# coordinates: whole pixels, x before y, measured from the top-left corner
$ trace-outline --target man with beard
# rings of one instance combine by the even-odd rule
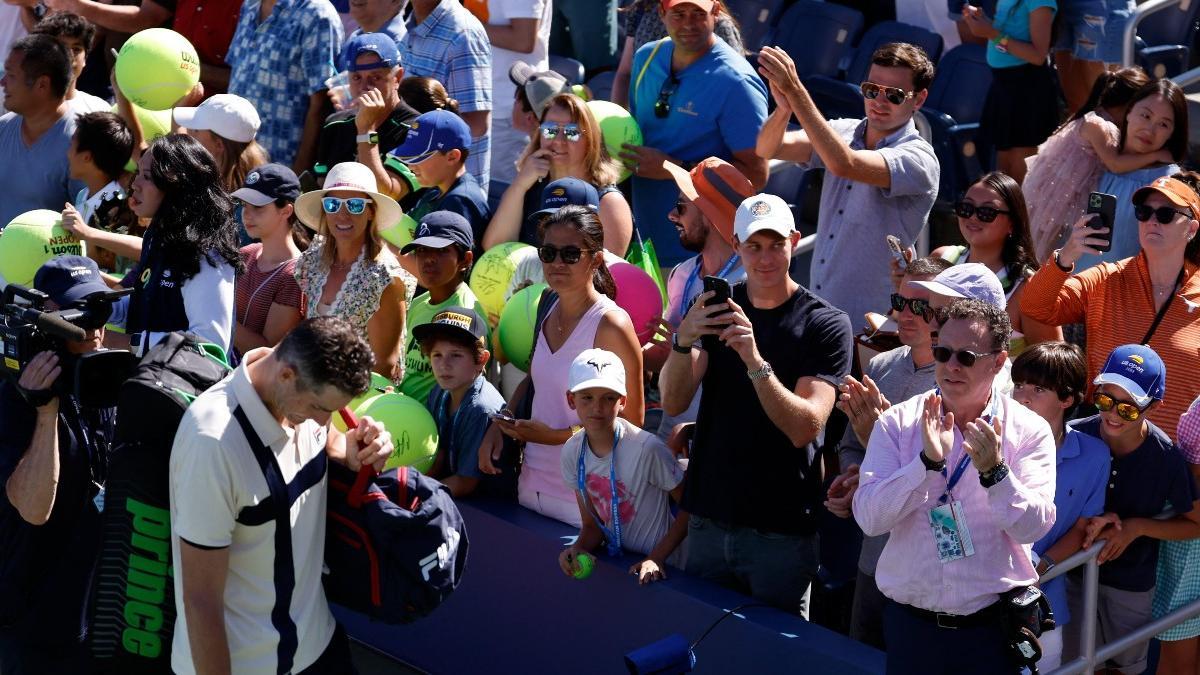
[[[667,216],[677,229],[680,245],[686,250],[697,254],[675,266],[667,280],[669,304],[660,330],[667,339],[647,347],[644,354],[644,362],[647,369],[657,372],[670,354],[670,334],[676,330],[693,301],[703,290],[703,276],[716,276],[726,279],[731,285],[745,280],[746,273],[734,248],[733,235],[734,214],[740,202],[754,193],[753,185],[735,166],[716,157],[710,157],[700,161],[690,172],[668,161],[663,166],[672,176],[680,191],[677,202]],[[658,434],[665,438],[675,425],[695,421],[700,397],[698,391],[686,412],[678,416],[664,415]]]

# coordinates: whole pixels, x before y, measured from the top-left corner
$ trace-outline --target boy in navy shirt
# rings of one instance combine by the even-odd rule
[[[1102,538],[1107,542],[1098,557],[1100,568],[1099,602],[1097,607],[1098,643],[1110,642],[1150,622],[1159,548],[1157,540],[1179,540],[1200,537],[1200,509],[1196,508],[1197,490],[1184,457],[1164,432],[1149,421],[1145,413],[1162,402],[1165,391],[1166,369],[1160,357],[1145,345],[1124,345],[1112,350],[1101,373],[1094,380],[1093,401],[1101,414],[1074,423],[1073,428],[1101,439],[1108,447],[1112,456],[1103,515],[1090,519],[1083,548]],[[1120,653],[1099,667],[1117,669],[1128,675],[1144,672],[1147,664],[1148,640]],[[1071,621],[1064,634],[1064,662],[1074,657],[1081,621]],[[1068,586],[1068,600],[1072,616],[1082,617],[1082,594],[1077,582]]]
[[[475,490],[483,477],[478,467],[478,449],[492,416],[504,407],[505,399],[481,374],[491,355],[486,347],[487,324],[473,309],[451,307],[437,314],[431,322],[415,326],[412,330],[432,368],[436,383],[425,402],[438,427],[439,447],[435,462],[430,474],[448,486],[454,498],[463,497]]]

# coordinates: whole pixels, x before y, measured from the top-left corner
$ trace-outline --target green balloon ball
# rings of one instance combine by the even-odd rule
[[[609,101],[599,100],[593,100],[586,103],[596,120],[600,128],[606,150],[611,158],[618,158],[624,144],[643,145],[643,137],[639,126],[629,111],[617,104]],[[632,173],[627,169],[623,169],[619,181],[625,181]]]
[[[386,464],[386,468],[408,466],[424,473],[432,469],[438,446],[438,433],[435,421],[423,404],[398,392],[377,395],[364,402],[355,412],[356,417],[370,416],[374,420],[381,422],[390,433],[396,450]]]
[[[200,60],[194,47],[184,36],[172,30],[161,28],[151,28],[136,33],[125,42],[118,54],[115,66],[116,80],[122,92],[133,104],[149,110],[158,111],[169,109],[195,86],[200,76]]]
[[[593,572],[595,565],[595,558],[591,555],[587,553],[580,553],[575,557],[576,567],[573,577],[578,580],[583,580],[588,578]]]
[[[528,372],[536,336],[534,329],[541,294],[548,286],[544,283],[532,285],[514,294],[502,311],[497,331],[499,341],[505,355],[511,363],[524,372]]]
[[[389,243],[398,248],[402,248],[409,243],[413,241],[416,230],[419,224],[409,214],[404,214],[399,222],[389,227],[380,229],[380,236]]]
[[[6,282],[30,287],[38,269],[51,258],[61,255],[86,255],[85,245],[61,227],[61,213],[43,209],[26,212],[15,217],[0,233],[0,274]]]
[[[389,379],[372,371],[370,374],[370,385],[366,392],[353,398],[346,406],[352,413],[362,407],[364,403],[383,393],[385,388],[394,385]],[[339,431],[346,432],[347,428],[340,414],[336,413],[333,416],[333,424]]]
[[[172,113],[170,109],[159,111],[148,110],[133,104],[132,106],[134,113],[142,128],[144,140],[148,143],[170,133],[172,125]],[[131,158],[126,164],[125,169],[132,173],[136,173],[138,167]],[[111,109],[114,113],[118,112],[118,106],[114,105]]]
[[[532,249],[530,245],[519,242],[505,242],[489,249],[474,263],[469,285],[487,315],[487,320],[494,330],[499,324],[501,313],[506,303],[506,295],[510,281],[517,267],[520,257],[519,253],[524,249]]]

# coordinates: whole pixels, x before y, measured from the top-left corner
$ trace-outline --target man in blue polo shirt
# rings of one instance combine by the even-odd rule
[[[716,3],[711,0],[663,0],[659,13],[669,37],[643,45],[633,57],[630,108],[642,132],[645,146],[626,145],[620,159],[634,172],[632,213],[641,232],[653,240],[662,266],[673,266],[690,256],[679,241],[674,224],[665,218],[680,194],[671,174],[662,166],[666,160],[690,170],[700,159],[712,156],[731,162],[759,191],[767,181],[767,162],[755,155],[755,139],[766,118],[766,88],[745,59],[715,35]]]

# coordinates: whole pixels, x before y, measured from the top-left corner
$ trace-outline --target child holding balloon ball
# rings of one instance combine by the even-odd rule
[[[684,554],[680,546],[687,534],[688,514],[682,511],[672,520],[669,497],[678,501],[682,496],[684,471],[669,449],[654,435],[618,417],[626,402],[625,369],[621,360],[610,351],[594,348],[582,351],[571,364],[568,376],[567,404],[578,414],[583,433],[576,433],[562,446],[561,465],[563,480],[575,492],[583,523],[576,541],[559,554],[559,566],[566,575],[585,579],[594,564],[589,553],[604,543],[610,556],[619,556],[624,549],[648,555],[629,570],[643,584],[666,578],[666,562],[681,568]]]

